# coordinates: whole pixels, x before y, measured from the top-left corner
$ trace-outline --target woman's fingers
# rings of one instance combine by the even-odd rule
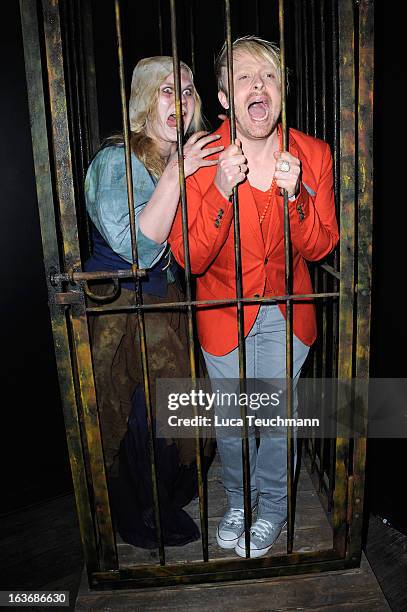
[[[202,137],[203,138],[198,139],[195,145],[202,149],[204,147],[209,144],[209,143],[218,141],[221,137],[222,136],[218,135],[210,134],[210,135]]]
[[[219,140],[222,136],[215,134],[209,134],[205,131],[201,131],[194,134],[189,138],[184,147],[185,148],[189,146],[195,146],[202,148],[208,144],[215,141]]]
[[[184,165],[186,178],[192,174],[201,167],[206,167],[218,165],[218,160],[205,160],[206,157],[221,153],[224,151],[225,147],[222,145],[207,147],[212,143],[216,143],[222,137],[218,134],[208,134],[208,132],[202,131],[195,133],[189,138],[184,147]],[[242,162],[246,160],[242,156]],[[239,151],[238,147],[236,147],[236,151]]]
[[[200,139],[207,134],[208,134],[208,131],[201,130],[191,135],[187,141],[185,146],[187,146],[189,144],[194,144]]]

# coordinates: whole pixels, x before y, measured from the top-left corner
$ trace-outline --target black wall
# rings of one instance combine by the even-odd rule
[[[404,144],[406,137],[406,107],[402,93],[407,75],[404,45],[405,34],[402,23],[383,0],[377,0],[375,10],[375,56],[376,70],[375,103],[374,180],[375,194],[374,227],[373,292],[373,308],[371,350],[371,373],[373,377],[398,378],[407,378],[407,361],[405,351],[407,340],[405,284],[405,219]],[[407,532],[407,517],[404,504],[403,469],[406,460],[407,439],[389,440],[368,440],[367,501],[372,510],[391,521],[395,526]]]
[[[0,510],[4,512],[55,495],[71,486],[62,414],[59,396],[45,285],[32,153],[19,8],[16,0],[2,7],[5,11],[3,32],[0,41],[1,48],[0,147],[1,219],[0,230],[1,320],[1,428],[0,439],[2,492]]]

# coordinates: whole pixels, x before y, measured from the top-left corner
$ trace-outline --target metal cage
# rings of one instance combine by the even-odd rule
[[[291,437],[288,446],[288,519],[286,552],[257,559],[211,559],[208,543],[208,519],[205,503],[207,492],[202,476],[198,430],[196,441],[200,505],[199,516],[202,538],[202,559],[167,563],[161,533],[152,418],[143,316],[147,306],[142,303],[138,279],[146,273],[137,266],[136,244],[120,3],[114,0],[121,101],[126,151],[126,162],[133,251],[132,271],[86,273],[81,271],[88,243],[86,217],[83,211],[83,183],[87,165],[99,145],[96,79],[93,45],[92,10],[98,7],[89,0],[20,0],[29,106],[46,279],[69,452],[83,546],[90,586],[95,588],[152,586],[256,578],[355,567],[360,563],[363,510],[366,436],[350,439],[343,434],[339,423],[336,439],[319,439],[312,435],[305,445],[304,459],[332,527],[332,545],[324,549],[295,551],[293,546],[295,517]],[[292,294],[289,260],[290,236],[287,193],[285,200],[286,295],[250,300],[286,303],[287,309],[287,383],[292,377],[292,330],[290,315],[293,299],[312,297],[318,304],[319,336],[313,355],[313,377],[365,381],[369,376],[372,204],[373,2],[369,0],[275,0],[282,57],[283,130],[287,146],[286,56],[295,67],[295,104],[291,110],[291,121],[297,128],[328,141],[334,151],[335,195],[340,228],[340,248],[326,261],[314,266],[314,295],[297,297]],[[158,562],[136,566],[121,564],[110,507],[93,373],[87,318],[99,310],[86,305],[87,280],[111,279],[115,289],[120,278],[129,276],[135,280],[137,301],[133,309],[139,327],[149,421],[150,455],[155,504],[155,516],[160,541]],[[193,299],[188,251],[185,185],[182,150],[177,12],[184,3],[169,0],[170,24],[163,18],[160,1],[158,16],[159,52],[163,50],[163,31],[170,26],[176,88],[178,145],[186,263],[186,301],[169,306],[187,309],[189,325],[189,349],[192,382],[196,377],[194,324],[194,309],[198,302]],[[239,258],[239,215],[238,188],[233,193],[235,224],[237,291],[235,303],[238,314],[240,376],[242,389],[245,385],[242,317],[243,299]],[[216,17],[223,16],[228,50],[228,77],[231,84],[233,75],[232,40],[232,12],[238,1],[218,0]],[[188,0],[190,60],[195,66],[194,0]],[[243,439],[244,473],[248,468],[248,449]],[[245,511],[250,507],[247,478],[245,482]],[[231,95],[231,139],[234,135],[233,99]],[[256,24],[259,29],[259,2],[255,2]]]

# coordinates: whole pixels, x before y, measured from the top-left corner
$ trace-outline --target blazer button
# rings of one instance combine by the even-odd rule
[[[264,262],[265,266],[268,262],[268,258],[265,258]]]
[[[215,227],[216,227],[218,228],[220,224],[220,223],[219,219],[216,219],[214,223]]]
[[[260,296],[260,294],[255,294],[254,296],[255,298],[259,298]]]

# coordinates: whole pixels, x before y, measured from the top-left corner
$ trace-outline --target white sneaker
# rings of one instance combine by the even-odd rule
[[[278,538],[282,530],[286,524],[286,520],[278,522],[270,522],[263,519],[257,519],[257,520],[250,529],[250,558],[256,558],[265,555],[271,548]],[[245,539],[244,532],[238,540],[235,549],[237,554],[242,557],[246,557]]]
[[[224,549],[234,549],[240,537],[244,531],[244,510],[232,508],[226,512],[226,513],[219,523],[217,529],[217,542],[220,547]]]

